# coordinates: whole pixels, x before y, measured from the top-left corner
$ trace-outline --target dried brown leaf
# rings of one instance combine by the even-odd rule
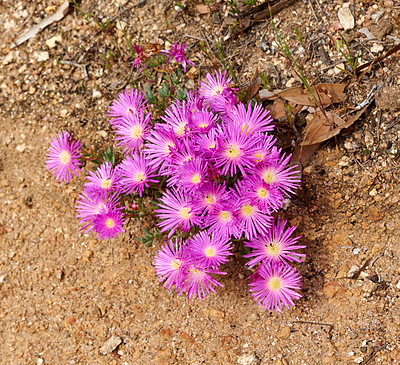
[[[211,10],[209,6],[208,5],[204,5],[200,4],[196,6],[196,8],[200,15],[201,14],[207,14],[211,12]]]
[[[318,94],[322,103],[325,107],[331,104],[343,102],[347,95],[343,92],[346,85],[342,84],[332,84],[325,83],[310,87],[316,99],[318,100]],[[300,105],[309,106],[315,106],[315,102],[313,97],[307,90],[300,86],[297,86],[275,93],[280,97],[286,100]]]

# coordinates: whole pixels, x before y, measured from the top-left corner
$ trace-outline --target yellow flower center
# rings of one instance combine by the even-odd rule
[[[202,180],[200,174],[196,173],[192,176],[191,180],[193,184],[199,184],[201,181]]]
[[[272,169],[268,169],[263,172],[262,177],[265,182],[266,183],[270,185],[276,182],[277,178],[276,174]]]
[[[132,138],[136,140],[142,137],[143,133],[143,128],[139,125],[133,127],[130,134]]]
[[[70,162],[71,158],[71,154],[67,151],[65,150],[61,152],[59,156],[59,161],[60,159],[61,164],[66,165]]]
[[[187,207],[182,207],[179,211],[180,216],[184,219],[190,219],[191,215],[192,217],[191,209]]]
[[[167,154],[169,154],[171,150],[170,151],[170,147],[175,148],[175,144],[171,141],[167,141],[164,147],[164,148]]]
[[[241,207],[241,209],[243,214],[247,216],[251,216],[253,213],[255,209],[253,205],[252,207],[249,203],[246,204]]]
[[[222,93],[223,89],[223,86],[222,85],[218,85],[213,88],[215,89],[212,89],[211,93],[214,97],[215,96]]]
[[[273,241],[266,245],[265,246],[265,250],[268,256],[276,257],[280,255],[282,251],[282,247],[280,243],[275,241]]]
[[[268,194],[269,194],[267,189],[263,188],[259,188],[261,189],[258,189],[257,194],[260,198],[264,198],[268,196]]]
[[[136,182],[143,182],[145,178],[145,174],[143,172],[140,172],[136,173],[136,174],[134,178]]]
[[[136,116],[137,112],[136,109],[133,106],[129,107],[126,111],[126,115],[128,116],[132,116],[130,115],[135,114]]]
[[[216,201],[216,197],[213,195],[207,195],[205,198],[206,205],[207,204],[211,205],[214,204]]]
[[[278,291],[282,288],[283,284],[281,278],[277,276],[273,276],[275,277],[270,278],[267,284],[268,288],[272,291]]]
[[[103,189],[107,189],[111,187],[112,182],[111,179],[102,179],[101,182],[101,186]]]
[[[215,248],[211,246],[210,246],[205,250],[204,254],[205,252],[206,257],[214,257],[216,253]]]
[[[227,211],[221,211],[220,214],[221,221],[222,220],[227,223],[228,222],[232,219],[232,217],[231,212]]]
[[[189,269],[189,270],[193,276],[201,276],[202,273],[203,272],[197,269],[192,267],[192,268]]]
[[[199,128],[203,129],[207,127],[209,125],[205,123],[203,123],[199,125]]]
[[[240,155],[241,151],[240,147],[236,145],[231,144],[229,145],[228,145],[225,151],[225,153],[227,157],[232,159],[236,158]]]
[[[105,223],[106,227],[109,228],[113,228],[115,225],[115,221],[113,219],[109,218],[108,218]]]
[[[185,128],[187,124],[186,122],[183,122],[178,125],[178,126],[174,128],[174,131],[177,137],[181,137],[185,132]]]
[[[214,149],[216,146],[215,142],[213,143],[211,143],[208,147],[209,150]]]
[[[258,152],[254,154],[255,159],[257,163],[261,162],[262,161],[264,156],[263,155],[261,152]]]
[[[178,259],[174,259],[171,266],[172,266],[173,269],[176,270],[180,268],[182,264],[182,261]]]

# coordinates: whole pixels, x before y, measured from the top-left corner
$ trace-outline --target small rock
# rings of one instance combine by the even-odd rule
[[[3,65],[7,65],[11,63],[13,60],[15,56],[15,52],[14,51],[10,51],[4,59],[3,61]]]
[[[61,43],[61,35],[57,35],[59,36],[55,36],[47,40],[46,41],[46,45],[50,48],[54,48],[57,42],[60,43]]]
[[[46,51],[42,51],[44,52],[34,52],[34,55],[33,55],[39,63],[40,62],[47,61],[49,58],[49,53]]]
[[[396,288],[400,289],[400,281],[396,284]]]
[[[354,28],[355,24],[354,18],[351,12],[349,6],[351,5],[348,3],[344,3],[341,9],[339,9],[338,13],[338,17],[341,25],[343,26],[344,30],[349,30]]]
[[[44,362],[44,360],[40,358],[38,358],[37,363],[37,365],[42,365]]]
[[[255,354],[244,354],[240,356],[237,361],[239,365],[256,365],[258,362],[258,360]]]
[[[371,52],[374,53],[381,53],[384,49],[383,45],[379,44],[374,44],[371,48]]]
[[[353,265],[350,269],[347,275],[348,277],[352,277],[354,273],[356,273],[359,269],[360,268],[356,265]]]
[[[101,92],[96,89],[94,90],[93,91],[93,95],[92,93],[93,98],[100,98],[102,96]]]
[[[376,13],[371,15],[371,19],[375,21],[379,20],[379,19],[384,13],[384,11],[380,11]]]
[[[100,349],[100,353],[103,355],[106,355],[110,353],[116,349],[122,342],[122,340],[120,337],[116,336],[112,336],[109,340],[106,341]]]
[[[291,330],[289,326],[285,326],[280,330],[278,331],[277,336],[279,338],[284,340],[289,338]]]
[[[21,145],[17,145],[16,148],[17,151],[23,153],[26,147],[26,145],[24,144],[19,144]]]
[[[330,282],[326,282],[324,285],[323,293],[329,298],[333,298],[341,288],[341,285],[335,282],[331,281]]]

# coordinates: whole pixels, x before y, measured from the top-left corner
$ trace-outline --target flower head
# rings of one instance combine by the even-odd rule
[[[223,202],[227,200],[229,196],[228,192],[226,190],[225,183],[221,184],[216,182],[212,182],[208,181],[199,189],[197,193],[193,199],[193,203],[198,206],[200,211],[204,214],[210,213],[214,211],[219,207],[221,207]]]
[[[218,274],[223,275],[227,273],[216,270],[210,269],[195,264],[186,266],[184,270],[185,274],[185,280],[182,285],[179,295],[183,292],[187,292],[189,300],[192,299],[193,302],[196,296],[196,294],[200,302],[208,296],[206,295],[210,295],[210,291],[214,293],[216,292],[213,286],[219,286],[223,287],[223,285],[216,281],[210,274]]]
[[[141,67],[148,68],[144,65],[143,60],[144,62],[147,58],[147,56],[142,47],[135,44],[134,43],[133,48],[134,52],[135,50],[136,56],[132,64],[132,68],[136,68],[137,71],[140,71]]]
[[[188,110],[184,101],[182,102],[177,101],[172,104],[169,108],[165,110],[165,116],[160,116],[173,130],[177,138],[185,136],[189,133],[189,123],[191,118],[191,114],[189,110]]]
[[[274,310],[277,312],[282,310],[282,304],[287,308],[294,305],[293,299],[300,299],[302,295],[295,291],[296,290],[300,289],[300,285],[301,277],[297,271],[290,266],[285,266],[277,264],[263,263],[258,269],[255,275],[253,275],[253,281],[249,283],[251,296],[257,303],[257,305],[261,304],[265,310]]]
[[[82,171],[79,167],[81,164],[79,160],[81,156],[81,148],[83,144],[79,140],[77,141],[72,140],[72,139],[67,131],[59,134],[57,138],[53,138],[50,144],[49,150],[45,164],[47,169],[54,172],[55,179],[60,182],[64,181],[68,183],[71,179],[73,173],[78,177],[78,171]]]
[[[151,168],[149,167],[147,162],[143,154],[136,153],[130,157],[129,155],[121,162],[119,166],[120,182],[120,191],[126,194],[129,194],[133,192],[142,196],[145,187],[149,187],[149,183],[158,183],[159,181],[151,178],[153,177]]]
[[[294,251],[306,247],[303,245],[298,245],[297,242],[300,237],[291,238],[290,237],[296,228],[294,225],[285,230],[285,228],[287,221],[278,219],[277,223],[272,225],[267,234],[255,238],[249,242],[245,242],[245,246],[254,249],[250,254],[244,255],[245,258],[252,258],[247,264],[250,268],[256,265],[260,262],[267,262],[287,264],[289,262],[302,262],[301,258],[306,256]]]
[[[170,230],[169,237],[171,237],[178,227],[187,232],[193,225],[199,225],[201,222],[198,212],[197,207],[190,203],[189,196],[182,191],[174,188],[170,190],[167,190],[160,200],[162,204],[159,204],[159,209],[154,210],[158,218],[162,220],[158,225],[163,228],[160,230],[163,232]]]
[[[246,170],[249,171],[254,165],[252,154],[254,150],[254,146],[257,142],[259,137],[257,135],[253,135],[241,133],[240,128],[233,124],[227,124],[225,127],[219,137],[219,147],[214,157],[216,162],[215,165],[220,168],[223,174],[227,174],[229,172],[230,176],[234,176],[238,168],[242,174],[246,176]]]
[[[142,113],[138,115],[133,114],[126,117],[118,124],[115,126],[115,130],[116,136],[115,140],[119,141],[115,146],[124,146],[124,153],[133,153],[140,149],[149,131],[150,127],[151,115],[150,113],[145,115]]]
[[[182,66],[184,70],[185,73],[186,71],[186,65],[188,64],[194,67],[194,63],[186,59],[185,56],[184,49],[185,51],[186,44],[184,43],[179,47],[176,42],[171,50],[163,50],[160,52],[167,54],[167,65],[169,62],[171,57],[174,57],[177,62],[182,64]]]
[[[200,81],[199,86],[199,91],[200,95],[204,97],[205,101],[210,107],[213,111],[218,112],[226,113],[227,111],[232,110],[233,106],[237,104],[237,99],[235,94],[238,89],[231,87],[232,79],[230,76],[227,76],[226,71],[222,72],[220,70],[216,70],[215,75],[207,74],[205,81]]]
[[[113,100],[112,104],[109,107],[108,116],[112,118],[109,122],[114,127],[121,123],[123,123],[126,117],[130,115],[134,115],[138,116],[143,113],[146,108],[147,108],[146,104],[147,100],[144,94],[136,89],[135,90],[129,89],[131,90],[126,90],[119,94],[117,99]]]
[[[232,108],[232,110],[228,111],[228,116],[234,124],[238,125],[242,133],[249,133],[251,134],[272,131],[274,127],[271,123],[272,119],[269,115],[269,111],[266,111],[262,106],[258,104],[252,107],[250,101],[247,107],[242,103],[240,103]]]
[[[231,250],[231,246],[230,241],[228,237],[223,238],[219,235],[215,233],[210,234],[206,231],[201,231],[190,239],[189,244],[189,250],[191,255],[196,262],[200,263],[206,267],[210,267],[211,266],[216,268],[228,261],[227,256],[232,255]]]
[[[233,204],[226,201],[217,206],[215,210],[208,214],[204,223],[204,227],[209,227],[209,232],[215,232],[219,233],[223,237],[229,237],[232,235],[237,238],[241,237],[242,231],[242,227],[238,223],[237,216]]]
[[[195,191],[199,189],[200,187],[204,185],[207,180],[207,163],[202,159],[198,157],[189,161],[184,163],[180,175],[179,186],[180,186],[189,192]]]
[[[124,231],[123,226],[124,225],[123,216],[124,215],[119,209],[108,210],[105,208],[103,208],[100,213],[94,218],[93,223],[93,227],[97,234],[101,239],[116,238],[118,234]]]
[[[97,168],[96,172],[89,171],[89,176],[86,177],[89,182],[84,184],[85,188],[85,192],[89,194],[89,195],[94,193],[97,191],[100,193],[104,192],[113,191],[117,189],[120,179],[116,170],[115,170],[110,162],[105,162]]]
[[[164,287],[168,287],[170,291],[175,284],[176,290],[179,290],[184,279],[184,269],[190,262],[190,258],[187,253],[187,246],[183,245],[182,238],[176,238],[175,242],[169,239],[158,252],[154,262],[156,273],[160,278],[160,282],[165,280]]]

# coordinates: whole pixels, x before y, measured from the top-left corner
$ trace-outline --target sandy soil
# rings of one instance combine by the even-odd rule
[[[83,187],[85,173],[66,186],[56,183],[44,165],[49,141],[62,130],[72,131],[94,149],[100,149],[114,138],[105,113],[110,102],[122,89],[131,61],[127,56],[111,57],[106,65],[103,55],[125,43],[122,33],[116,29],[103,31],[97,26],[99,20],[123,21],[126,33],[137,42],[187,42],[189,56],[196,64],[195,76],[183,78],[187,87],[193,87],[209,69],[220,66],[213,50],[206,58],[196,37],[206,39],[211,50],[217,35],[222,39],[236,30],[229,23],[227,1],[214,6],[212,13],[199,15],[195,1],[180,2],[187,6],[184,12],[175,2],[133,1],[128,6],[122,1],[88,1],[81,5],[82,13],[92,15],[88,22],[72,4],[69,15],[18,47],[10,49],[13,40],[26,29],[57,10],[62,1],[4,1],[0,2],[1,63],[0,76],[0,364],[9,364],[393,364],[400,363],[399,315],[400,273],[400,198],[398,150],[400,138],[399,53],[375,65],[359,83],[353,82],[346,90],[347,100],[337,109],[359,105],[374,84],[381,87],[374,102],[350,129],[320,146],[303,172],[303,181],[297,195],[280,215],[298,226],[307,257],[299,269],[303,276],[302,299],[291,309],[278,314],[265,312],[250,299],[246,279],[249,275],[238,252],[223,269],[228,273],[221,281],[224,287],[202,303],[193,303],[162,288],[155,276],[152,261],[163,240],[156,240],[150,249],[136,240],[153,221],[151,215],[130,222],[125,234],[114,240],[102,241],[80,232],[74,210],[74,203]],[[316,77],[323,82],[340,82],[344,75],[334,65],[343,61],[330,39],[338,30],[338,12],[343,2],[298,1],[275,16],[278,26],[310,79]],[[272,45],[273,31],[267,21],[255,25],[242,35],[227,41],[223,48],[243,84],[250,80],[256,68],[268,73],[276,89],[300,84],[292,70]],[[362,53],[362,62],[370,60],[391,48],[400,37],[398,1],[353,1],[356,20],[355,28],[344,33],[354,49]],[[277,135],[283,146],[298,142],[300,137],[283,119],[277,126]],[[376,40],[368,41],[358,30],[365,27],[377,35]],[[87,67],[87,79],[81,68],[57,62],[62,60],[73,61]],[[113,336],[119,346],[108,349],[101,348]],[[296,38],[296,27],[300,31],[306,48],[300,47]],[[304,122],[299,116],[297,128],[301,132]]]

